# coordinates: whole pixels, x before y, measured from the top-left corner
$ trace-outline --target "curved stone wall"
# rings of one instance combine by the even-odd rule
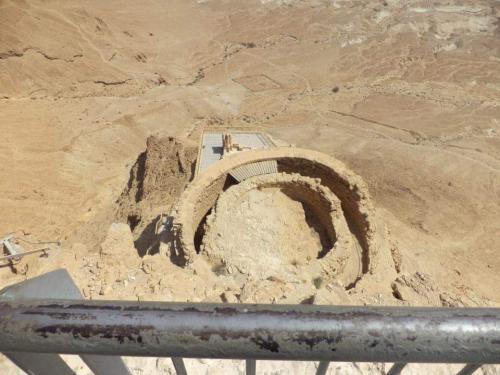
[[[246,199],[253,191],[266,192],[281,192],[292,201],[299,202],[304,208],[303,214],[310,216],[315,221],[309,223],[309,229],[313,228],[322,239],[322,246],[316,249],[316,254],[305,255],[312,248],[305,244],[293,250],[293,273],[309,269],[312,270],[303,274],[321,274],[323,278],[331,277],[345,285],[353,285],[362,275],[362,264],[361,249],[352,235],[345,220],[339,199],[326,187],[322,185],[318,179],[314,179],[297,174],[281,173],[272,173],[249,178],[230,188],[220,196],[204,227],[205,232],[201,249],[202,254],[208,258],[212,264],[223,264],[226,269],[236,269],[245,274],[267,278],[279,273],[281,269],[285,274],[290,266],[281,256],[297,245],[293,241],[287,244],[285,250],[281,244],[266,251],[266,239],[262,244],[263,248],[254,246],[259,242],[259,233],[251,233],[251,241],[238,244],[241,229],[243,235],[248,239],[247,224],[238,228],[231,226],[239,218],[227,216],[229,212],[236,213],[242,202],[249,203]],[[288,222],[301,218],[277,217],[272,220]],[[271,233],[260,233],[263,238],[273,237]],[[266,221],[268,217],[262,217],[261,222]],[[321,272],[316,272],[312,269],[321,269]],[[268,226],[274,226],[269,221]],[[295,260],[303,256],[300,261]]]
[[[219,196],[232,179],[229,174],[232,169],[250,163],[267,160],[277,160],[279,172],[294,173],[319,180],[322,185],[330,189],[339,199],[345,219],[350,231],[359,243],[362,260],[362,273],[370,272],[375,264],[377,255],[387,247],[383,233],[385,232],[384,226],[377,218],[366,186],[362,179],[348,168],[341,162],[325,154],[305,149],[285,147],[247,151],[234,154],[227,157],[213,165],[192,182],[182,195],[178,205],[173,212],[174,223],[181,246],[188,261],[196,255],[196,249],[194,245],[195,233],[206,215],[215,204]]]

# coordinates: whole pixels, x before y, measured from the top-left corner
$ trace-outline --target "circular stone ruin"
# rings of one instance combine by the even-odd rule
[[[194,180],[184,192],[173,214],[174,220],[173,224],[182,254],[188,264],[198,257],[203,257],[219,272],[238,273],[253,279],[275,279],[283,276],[319,278],[336,281],[350,289],[367,274],[372,273],[382,257],[386,257],[389,251],[386,244],[384,226],[376,216],[366,186],[362,180],[342,163],[324,154],[304,149],[283,147],[271,149],[246,151],[230,155],[212,166]],[[258,175],[239,182],[231,176],[231,172],[240,167],[269,160],[276,161],[278,173]]]
[[[285,274],[292,275],[298,272],[320,278],[323,272],[331,275],[346,285],[354,283],[361,275],[361,251],[349,230],[342,212],[340,201],[329,189],[321,185],[319,181],[298,174],[274,173],[253,177],[231,187],[219,197],[216,205],[207,217],[200,251],[214,264],[222,264],[230,273],[237,272],[263,280]]]

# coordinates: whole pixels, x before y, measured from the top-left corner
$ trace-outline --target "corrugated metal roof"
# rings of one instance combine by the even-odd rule
[[[202,172],[208,168],[211,165],[222,158],[223,152],[223,140],[222,133],[205,133],[203,136],[202,149],[200,155],[199,166],[198,171]]]
[[[270,140],[266,136],[261,133],[232,133],[233,142],[238,144],[244,147],[249,147],[253,149],[257,149],[274,147]]]
[[[201,173],[206,170],[209,166],[222,159],[224,151],[223,138],[223,134],[228,133],[232,135],[233,142],[244,148],[257,149],[276,147],[267,135],[259,132],[208,132],[203,134],[197,169],[197,173]],[[236,179],[240,178],[245,179],[253,175],[268,173],[273,173],[272,171],[277,170],[276,162],[272,163],[263,162],[257,166],[243,166],[241,170],[233,175]]]
[[[250,177],[266,174],[273,173],[277,173],[278,171],[277,164],[277,160],[268,160],[264,161],[252,163],[235,168],[229,173],[239,182],[240,182]]]

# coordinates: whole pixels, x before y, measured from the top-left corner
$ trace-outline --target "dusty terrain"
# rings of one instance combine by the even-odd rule
[[[32,256],[13,266],[0,267],[0,287],[61,267],[67,267],[87,298],[113,298],[174,301],[277,302],[306,303],[475,306],[500,305],[500,2],[492,0],[466,1],[352,1],[236,0],[110,1],[0,0],[0,127],[3,141],[0,147],[0,235],[12,233],[28,241],[61,241],[45,258]],[[383,218],[392,245],[395,277],[380,277],[380,283],[361,283],[349,292],[336,283],[286,282],[274,279],[242,283],[235,275],[219,273],[200,259],[187,268],[168,235],[156,236],[158,224],[168,224],[168,213],[192,178],[197,143],[202,130],[220,126],[263,130],[283,142],[323,152],[343,162],[366,181],[378,214]],[[134,359],[129,362],[135,374],[172,371],[168,360]],[[199,374],[227,373],[236,362],[191,361],[187,364]],[[331,373],[385,372],[387,364],[340,364],[331,367]],[[278,366],[282,373],[304,373],[315,364],[292,363]],[[433,366],[432,373],[447,374],[457,366]],[[266,373],[276,373],[276,366],[265,362],[259,369]],[[0,373],[16,372],[7,361],[1,361]],[[429,373],[425,365],[413,365],[414,373]],[[482,373],[495,373],[496,369],[485,366]],[[37,246],[20,242],[26,249]]]
[[[218,203],[217,211],[222,210],[222,214],[214,215],[212,226],[204,238],[205,244],[203,252],[218,258],[225,258],[226,262],[229,254],[231,261],[227,266],[229,272],[233,266],[240,272],[257,278],[264,279],[286,273],[286,268],[292,265],[304,265],[317,258],[321,250],[321,244],[319,236],[306,222],[304,209],[300,203],[289,198],[278,189],[268,189],[264,191],[252,190],[244,194],[243,199],[236,202],[226,202],[227,207],[221,207],[221,198]],[[267,267],[258,267],[259,263]]]

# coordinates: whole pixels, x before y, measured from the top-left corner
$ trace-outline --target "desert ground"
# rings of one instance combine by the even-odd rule
[[[381,0],[353,1],[333,0],[181,0],[113,1],[0,0],[0,209],[0,235],[14,234],[26,251],[51,241],[48,257],[28,256],[17,264],[0,266],[0,288],[64,266],[87,298],[181,301],[449,306],[500,306],[500,1],[490,0],[465,1]],[[252,277],[236,272],[219,273],[201,257],[188,267],[173,260],[168,235],[157,236],[155,228],[169,214],[193,178],[192,167],[202,131],[219,128],[263,131],[281,143],[322,152],[340,161],[365,181],[391,247],[391,255],[382,262],[393,270],[349,290],[334,281],[321,284],[302,273],[297,280],[264,277],[255,263]],[[269,228],[251,216],[257,213],[268,219],[276,233],[285,230],[278,217],[303,214],[303,210],[275,194],[248,196],[244,206],[255,210],[239,219],[254,221],[259,234]],[[196,374],[244,373],[244,363],[236,361],[189,360],[188,367]],[[134,374],[173,373],[169,359],[126,359]],[[258,371],[269,375],[313,372],[315,364],[264,362]],[[334,364],[328,373],[386,373],[389,364]],[[286,230],[301,233],[292,252],[305,248],[301,243],[318,245],[319,239],[298,219]],[[461,367],[454,365],[410,365],[408,373],[449,374]],[[0,374],[22,373],[0,357]],[[73,367],[83,375],[89,371],[73,357]],[[500,373],[498,368],[486,365],[476,373]],[[274,238],[267,239],[262,248],[272,249]],[[211,218],[216,226],[224,219]],[[258,246],[258,235],[250,239]]]

